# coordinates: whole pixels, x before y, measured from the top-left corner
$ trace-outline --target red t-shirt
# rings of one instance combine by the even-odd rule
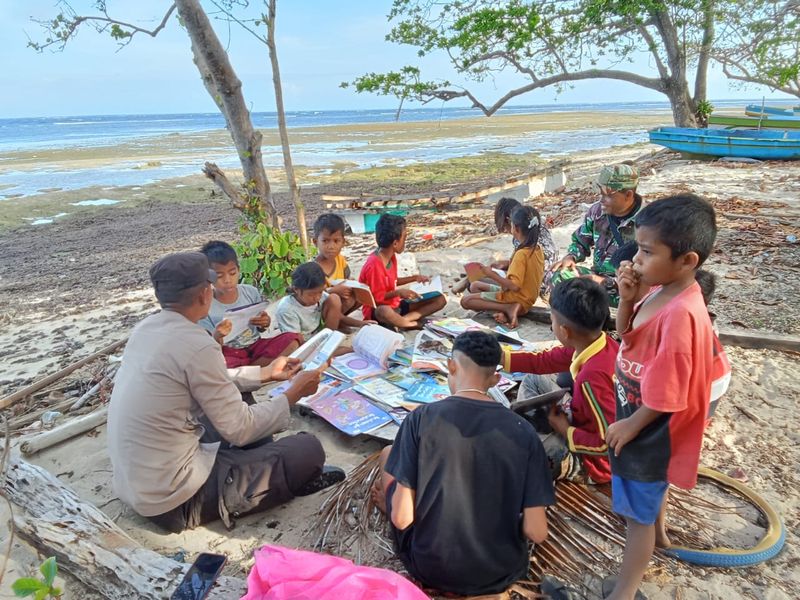
[[[610,451],[612,473],[621,477],[644,482],[664,481],[689,490],[696,484],[701,446],[710,397],[713,372],[713,331],[698,283],[695,283],[674,298],[648,321],[622,334],[622,341],[616,364],[617,420],[629,417],[642,405],[664,414],[640,431],[637,437],[624,446],[618,458]],[[631,323],[644,302],[661,288],[656,288],[636,307]]]
[[[394,309],[399,306],[401,298],[396,296],[388,300],[384,299],[386,294],[396,289],[398,268],[396,255],[392,256],[388,269],[377,252],[373,252],[364,263],[359,275],[359,281],[369,286],[375,301],[376,305],[387,305]],[[362,309],[364,319],[369,320],[373,318],[373,308],[365,305]]]

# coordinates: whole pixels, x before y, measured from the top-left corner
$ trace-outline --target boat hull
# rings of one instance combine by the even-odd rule
[[[783,117],[770,115],[762,117],[751,117],[720,115],[710,115],[707,124],[721,126],[728,128],[735,128],[739,127],[763,129],[767,128],[772,129],[800,129],[800,116],[794,117]]]
[[[745,114],[749,116],[754,116],[758,117],[763,115],[774,116],[791,117],[800,114],[800,107],[786,108],[775,107],[755,105],[747,105],[745,109]]]
[[[739,129],[735,130],[663,127],[648,131],[651,143],[657,144],[679,152],[705,156],[751,158],[763,160],[800,160],[800,131]]]

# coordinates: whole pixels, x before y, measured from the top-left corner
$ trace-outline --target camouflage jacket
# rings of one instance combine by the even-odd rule
[[[618,221],[617,230],[622,243],[618,242],[612,230],[613,225],[608,215],[603,213],[600,201],[594,203],[585,214],[583,224],[573,233],[571,243],[568,248],[567,253],[573,256],[578,263],[592,255],[591,269],[595,274],[607,277],[614,277],[615,269],[609,260],[624,242],[635,240],[634,219],[642,207],[641,197],[637,196],[637,206],[631,215]]]

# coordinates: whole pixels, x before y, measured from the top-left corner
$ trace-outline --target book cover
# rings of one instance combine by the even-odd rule
[[[331,366],[339,373],[347,379],[351,381],[357,381],[385,373],[387,371],[382,366],[367,358],[356,353],[349,353],[337,357],[332,361]]]
[[[412,385],[420,382],[424,379],[423,374],[417,372],[409,366],[393,368],[390,372],[382,377],[395,386],[407,391]]]
[[[373,377],[358,382],[354,387],[355,390],[369,398],[387,406],[394,408],[401,407],[404,401],[405,390],[381,377]]]
[[[370,288],[365,284],[354,280],[344,279],[331,280],[331,285],[334,286],[343,285],[351,289],[354,297],[360,304],[376,308],[376,304]]]
[[[405,395],[407,401],[425,404],[441,400],[450,396],[450,391],[448,386],[429,382],[419,382],[408,389]]]
[[[411,365],[414,369],[447,372],[447,360],[451,354],[452,350],[452,342],[445,337],[441,337],[428,330],[422,330],[416,335]]]
[[[412,300],[408,300],[409,303],[419,302],[429,300],[440,295],[444,295],[441,279],[440,275],[435,275],[428,284],[418,283],[414,283],[408,286],[408,288],[417,293],[418,297]]]
[[[389,414],[370,403],[364,396],[351,389],[340,390],[334,389],[310,401],[306,404],[319,416],[344,433],[354,436],[373,431],[393,421]]]

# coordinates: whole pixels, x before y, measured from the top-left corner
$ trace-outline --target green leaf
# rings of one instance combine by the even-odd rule
[[[240,266],[242,273],[246,275],[250,275],[254,273],[258,270],[259,266],[258,261],[255,257],[245,257],[240,260]]]
[[[274,253],[281,258],[285,257],[289,251],[289,242],[284,238],[279,238],[276,242],[274,249]]]
[[[269,286],[272,291],[276,291],[280,289],[280,288],[284,286],[284,280],[279,277],[272,277],[269,282]]]
[[[19,597],[23,597],[31,595],[42,589],[49,590],[49,586],[45,586],[43,582],[34,578],[21,578],[12,583],[12,589],[15,595]]]
[[[44,587],[36,592],[35,592],[34,596],[34,600],[46,600],[51,594],[53,591],[53,597],[57,597],[57,596],[52,589],[48,587]]]
[[[44,578],[44,582],[47,587],[51,587],[53,584],[58,571],[55,557],[49,557],[40,565],[40,571]]]

